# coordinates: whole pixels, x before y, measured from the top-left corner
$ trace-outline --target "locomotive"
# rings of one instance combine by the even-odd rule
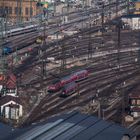
[[[7,55],[11,53],[12,53],[12,48],[8,47],[4,47],[3,50],[2,55]]]
[[[12,42],[8,41],[4,43],[3,46],[2,55],[7,55],[11,53],[13,52],[11,51],[13,51],[11,47],[12,47]]]
[[[61,84],[60,80],[55,80],[57,81],[53,81],[51,85],[48,86],[48,92],[55,92],[60,90],[61,88]]]
[[[54,82],[48,86],[48,92],[56,92],[60,90],[61,88],[63,92],[63,94],[64,94],[68,92],[69,90],[68,91],[65,89],[69,88],[70,85],[68,84],[72,84],[74,87],[73,81],[75,83],[88,77],[88,71],[86,70],[80,70],[80,71],[73,73],[68,76],[61,78],[58,80]],[[75,89],[73,88],[72,88],[73,90]]]

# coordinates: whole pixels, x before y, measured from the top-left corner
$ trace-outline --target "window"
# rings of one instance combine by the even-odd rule
[[[7,89],[7,93],[15,93],[16,92],[15,89]]]
[[[12,7],[9,7],[9,14],[12,14]]]
[[[5,7],[5,13],[8,14],[8,7]]]
[[[18,9],[19,8],[15,7],[15,14],[18,14]]]
[[[26,6],[25,10],[25,14],[28,15],[29,14],[29,10]]]
[[[22,10],[21,6],[18,10],[19,11],[19,15],[21,15],[22,11]]]
[[[33,15],[33,8],[30,8],[30,15]]]
[[[3,13],[3,7],[0,7],[0,13]]]
[[[15,7],[15,14],[17,14],[21,15],[22,8]]]

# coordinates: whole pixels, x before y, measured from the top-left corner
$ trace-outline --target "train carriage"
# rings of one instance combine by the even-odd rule
[[[88,71],[86,70],[80,70],[82,71],[75,72],[73,75],[73,80],[74,78],[76,82],[84,79],[87,78],[88,74]]]
[[[69,83],[73,81],[73,79],[72,75],[68,75],[70,76],[66,76],[60,79],[61,85],[64,86],[64,85]]]
[[[74,93],[75,92],[76,92],[77,87],[78,87],[76,83],[74,82],[73,82],[66,84],[62,89],[62,94],[59,96],[64,96],[65,97],[70,95]]]
[[[70,75],[66,76],[62,78],[61,77],[59,81],[58,79],[58,81],[53,83],[48,86],[48,91],[50,92],[54,92],[58,91],[65,86],[70,83],[77,82],[84,79],[88,77],[88,71],[86,70],[83,70],[76,72]]]

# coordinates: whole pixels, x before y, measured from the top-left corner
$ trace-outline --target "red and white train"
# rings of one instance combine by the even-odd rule
[[[66,97],[74,93],[74,91],[75,93],[78,87],[77,83],[74,81],[72,82],[67,84],[63,86],[61,95],[59,96],[64,97]]]
[[[79,71],[71,74],[71,75],[61,78],[61,79],[54,82],[50,85],[48,87],[48,91],[50,92],[54,92],[58,91],[63,88],[62,93],[63,91],[63,95],[65,92],[65,94],[69,92],[70,91],[66,89],[70,88],[68,87],[72,87],[72,89],[76,88],[76,85],[75,87],[76,83],[75,85],[74,84],[74,83],[84,79],[87,78],[89,73],[88,74],[88,70],[81,70]],[[72,86],[70,85],[74,85]]]

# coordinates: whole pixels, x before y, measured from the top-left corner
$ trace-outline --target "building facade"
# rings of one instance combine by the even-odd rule
[[[32,0],[1,0],[0,3],[0,10],[1,16],[5,16],[8,20],[9,21],[15,22],[16,21],[26,21],[30,20],[31,17],[39,13],[39,10],[36,5],[37,2],[36,2]]]
[[[17,97],[15,97],[8,95],[3,97],[0,99],[0,117],[2,118],[15,120],[19,120],[20,116],[21,118],[23,114],[23,105],[22,107],[21,102],[19,98]]]
[[[135,10],[134,14],[140,14],[140,0],[136,0],[135,3]]]
[[[135,93],[129,96],[130,106],[130,112],[133,117],[136,118],[140,117],[140,96],[138,92],[137,94]]]

